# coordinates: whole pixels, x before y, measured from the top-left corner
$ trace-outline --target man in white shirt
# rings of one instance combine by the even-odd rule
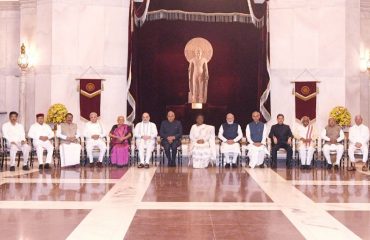
[[[267,131],[267,127],[264,123],[260,122],[260,113],[256,111],[252,113],[252,117],[253,121],[247,125],[246,130],[246,136],[248,143],[247,149],[248,148],[249,165],[252,169],[256,166],[263,168],[264,166],[264,161],[265,155],[270,155],[266,147],[266,141],[268,133]]]
[[[18,116],[18,112],[9,112],[9,121],[3,124],[2,129],[3,136],[7,141],[7,147],[10,153],[10,171],[15,171],[15,161],[16,155],[18,151],[22,151],[23,155],[23,165],[22,170],[29,170],[28,163],[27,165],[30,149],[31,149],[26,140],[24,126],[17,122]]]
[[[301,162],[301,168],[306,169],[310,169],[311,164],[313,157],[313,156],[315,149],[315,141],[317,137],[316,134],[316,130],[313,124],[310,124],[310,120],[309,117],[305,116],[300,120],[302,124],[298,125],[298,126],[295,131],[295,138],[300,142],[298,142],[298,146],[299,154]]]
[[[357,115],[356,117],[355,115],[355,125],[351,126],[349,130],[349,143],[348,152],[349,158],[352,163],[355,163],[355,150],[360,150],[362,154],[362,163],[363,161],[362,171],[366,171],[368,170],[366,164],[366,163],[368,159],[368,152],[369,132],[369,128],[363,124],[362,125],[363,120],[361,115]],[[347,170],[351,171],[355,171],[356,170],[355,166],[350,165],[352,166]]]
[[[321,133],[321,139],[325,140],[322,150],[328,164],[328,169],[332,169],[332,164],[330,154],[331,150],[336,152],[336,160],[334,166],[335,170],[338,170],[339,168],[340,161],[342,157],[344,151],[344,147],[342,143],[340,142],[344,140],[344,134],[341,128],[336,122],[334,118],[329,118],[328,123],[328,124],[325,128]]]
[[[81,144],[80,146],[79,140],[80,134],[78,129],[77,124],[73,123],[73,116],[70,112],[66,116],[65,122],[60,124],[57,129],[57,136],[60,140],[60,145],[59,149],[60,151],[60,155],[61,167],[70,166],[74,166],[80,164]]]
[[[94,147],[98,147],[100,151],[97,166],[99,167],[103,167],[102,163],[107,147],[105,142],[103,138],[106,136],[106,132],[102,125],[98,120],[98,118],[97,113],[93,112],[89,114],[90,120],[90,121],[86,123],[84,133],[84,135],[86,139],[86,150],[89,160],[90,164],[90,168],[94,166],[93,159],[93,149]]]
[[[229,113],[226,117],[226,123],[223,123],[220,127],[218,135],[219,139],[222,141],[221,148],[221,153],[225,155],[226,159],[226,162],[225,167],[230,167],[230,163],[233,168],[237,167],[236,163],[238,155],[240,154],[240,146],[239,142],[243,135],[242,132],[240,125],[236,123],[234,123],[235,118],[233,114]],[[229,159],[232,158],[232,160]]]
[[[149,168],[149,162],[151,157],[151,153],[153,152],[155,145],[155,143],[158,133],[156,125],[154,123],[150,122],[150,116],[149,114],[145,112],[142,116],[142,122],[139,123],[135,126],[134,131],[134,135],[136,144],[139,154],[140,164],[139,162],[138,168]]]
[[[28,134],[29,137],[33,139],[33,144],[36,149],[37,157],[38,157],[39,169],[46,168],[44,169],[49,169],[50,167],[51,162],[53,154],[54,147],[50,141],[54,136],[54,134],[50,126],[44,123],[44,114],[40,113],[36,115],[36,123],[33,124],[30,128]],[[47,151],[47,155],[45,163],[45,166],[43,166],[43,152],[45,148]]]

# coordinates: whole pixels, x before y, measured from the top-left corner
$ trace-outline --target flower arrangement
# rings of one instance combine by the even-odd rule
[[[346,108],[342,106],[337,106],[333,108],[330,113],[330,117],[334,118],[338,124],[342,127],[349,127],[351,123],[351,115],[347,108]]]
[[[47,118],[46,122],[48,123],[59,124],[65,121],[65,117],[68,112],[67,108],[62,104],[56,103],[58,104],[53,104],[49,109],[47,114]]]

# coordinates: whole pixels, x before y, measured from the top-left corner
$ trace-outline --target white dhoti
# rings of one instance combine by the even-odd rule
[[[28,144],[24,144],[18,143],[16,144],[10,144],[10,146],[8,146],[10,154],[10,166],[15,166],[15,161],[17,152],[20,151],[22,152],[23,156],[23,164],[24,166],[27,165],[29,154],[29,153],[31,149],[29,145]]]
[[[141,139],[136,141],[136,145],[138,150],[140,163],[143,164],[149,164],[152,153],[154,149],[155,143],[155,141],[153,140],[145,140]]]
[[[366,144],[364,144],[359,148],[356,147],[355,144],[349,144],[348,151],[349,158],[351,162],[355,162],[355,152],[356,150],[360,150],[362,155],[362,162],[365,163],[367,162],[368,158],[368,145]]]
[[[221,153],[224,154],[226,164],[230,164],[231,162],[234,164],[236,164],[237,158],[240,153],[240,144],[238,143],[229,144],[225,142],[224,141],[221,145]]]
[[[107,148],[106,144],[103,139],[98,139],[96,140],[92,139],[88,139],[86,143],[86,150],[89,160],[90,163],[93,163],[93,150],[96,146],[99,150],[99,156],[98,161],[101,162],[102,162]]]
[[[315,150],[314,147],[310,146],[303,146],[303,145],[299,147],[299,154],[302,166],[303,165],[311,165],[312,159],[313,159],[313,155]]]
[[[80,144],[72,143],[64,143],[60,145],[60,153],[61,167],[70,166],[80,164],[81,145]]]
[[[332,152],[336,152],[336,160],[335,164],[338,165],[340,164],[340,160],[343,154],[344,150],[344,148],[342,144],[325,144],[323,147],[323,153],[327,162],[330,164],[332,164],[331,162],[330,153]]]
[[[45,163],[50,164],[53,156],[53,153],[54,147],[49,140],[45,141],[38,140],[34,140],[34,146],[36,150],[37,155],[39,164],[43,164],[43,153],[45,149],[47,152],[46,160]]]
[[[249,162],[249,166],[252,168],[256,167],[254,166],[262,165],[264,162],[265,155],[269,155],[269,153],[267,149],[264,145],[258,146],[252,145],[254,144],[250,144],[247,146],[248,152],[248,156],[250,160]]]

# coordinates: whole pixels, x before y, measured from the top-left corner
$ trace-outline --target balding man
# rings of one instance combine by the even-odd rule
[[[362,154],[362,163],[363,161],[362,171],[367,171],[366,163],[368,159],[368,152],[369,132],[369,128],[362,123],[363,121],[362,117],[360,115],[356,115],[358,116],[355,116],[355,125],[351,126],[349,130],[349,143],[348,152],[349,158],[352,163],[355,163],[355,150],[360,150]],[[347,170],[351,171],[355,171],[357,169],[353,166],[352,166]]]
[[[234,122],[235,118],[233,114],[229,112],[226,116],[226,122],[221,125],[219,131],[218,136],[221,141],[222,141],[221,148],[221,153],[226,157],[225,166],[226,168],[230,167],[230,163],[233,169],[237,167],[236,163],[238,157],[240,153],[240,146],[239,142],[243,135],[240,125]]]
[[[313,157],[315,146],[315,142],[317,138],[316,134],[316,130],[313,124],[310,123],[310,121],[309,117],[305,116],[301,118],[301,124],[298,125],[295,131],[295,138],[300,141],[299,142],[298,146],[299,154],[301,162],[301,168],[306,169],[310,169],[311,164]]]
[[[253,121],[247,125],[246,130],[246,136],[248,143],[248,156],[250,160],[248,165],[252,168],[258,166],[262,168],[264,167],[264,158],[266,154],[269,155],[266,146],[267,133],[268,134],[266,125],[260,121],[260,113],[256,111],[252,113],[252,117]]]
[[[86,151],[89,159],[90,167],[94,167],[93,158],[93,149],[94,147],[98,147],[100,151],[97,166],[99,167],[103,167],[102,163],[105,153],[107,149],[106,144],[103,138],[106,136],[106,132],[103,126],[98,120],[98,118],[97,113],[93,112],[89,114],[90,120],[90,121],[86,123],[84,131],[84,135],[86,139]]]
[[[177,148],[181,145],[182,129],[181,121],[175,120],[175,114],[172,110],[167,113],[167,120],[162,121],[160,128],[160,131],[161,143],[164,148],[165,153],[168,160],[168,166],[172,167],[176,167],[176,162]]]
[[[136,144],[139,154],[140,164],[139,162],[138,168],[149,168],[149,164],[150,158],[155,146],[155,142],[158,134],[156,125],[154,123],[150,122],[150,115],[146,112],[142,114],[142,121],[137,124],[134,129],[134,135]]]
[[[337,170],[339,169],[339,165],[344,151],[344,147],[342,143],[340,142],[344,140],[344,134],[341,128],[336,122],[334,118],[329,118],[328,123],[328,124],[325,128],[321,133],[321,139],[325,140],[322,150],[326,160],[328,164],[328,169],[332,169],[332,164],[330,155],[330,151],[335,151],[336,153],[336,160],[334,164],[334,169]]]

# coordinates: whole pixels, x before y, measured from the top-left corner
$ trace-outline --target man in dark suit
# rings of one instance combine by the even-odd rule
[[[181,121],[175,120],[175,113],[171,111],[169,111],[167,115],[167,120],[162,121],[160,128],[160,131],[161,143],[164,148],[165,153],[168,160],[168,166],[172,167],[176,166],[176,162],[177,148],[181,145],[182,129]],[[172,150],[172,155],[171,153]]]
[[[272,165],[273,167],[277,167],[277,153],[280,148],[282,148],[286,150],[287,154],[286,164],[287,168],[291,168],[292,153],[292,149],[291,145],[292,143],[293,135],[289,126],[284,124],[284,115],[282,114],[278,114],[277,117],[277,124],[276,124],[272,126],[269,135],[270,140],[271,138],[272,146]]]

